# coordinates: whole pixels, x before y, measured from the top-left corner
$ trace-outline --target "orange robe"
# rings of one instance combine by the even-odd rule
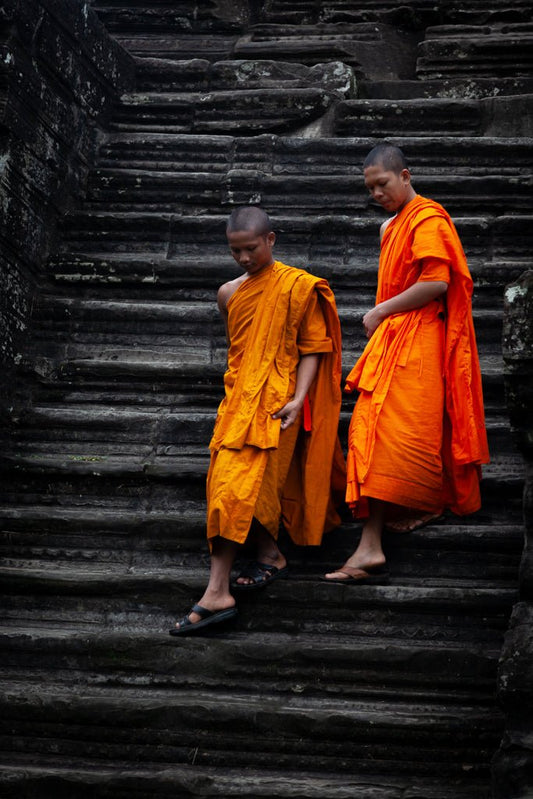
[[[448,213],[437,203],[417,195],[388,225],[383,236],[378,276],[376,304],[400,293],[419,281],[444,281],[448,283],[447,293],[421,308],[387,317],[377,328],[347,379],[346,391],[360,391],[349,429],[346,499],[356,517],[368,516],[368,496],[398,505],[433,512],[447,507],[457,514],[471,513],[480,507],[480,464],[489,462],[485,427],[481,377],[471,311],[472,281],[458,235]]]
[[[341,334],[334,297],[326,281],[301,270],[277,262],[243,282],[228,301],[228,328],[229,336],[228,367],[224,377],[225,396],[220,405],[210,446],[211,458],[207,482],[207,535],[209,541],[217,535],[244,544],[254,518],[277,539],[280,517],[297,544],[320,544],[323,532],[339,523],[332,502],[331,482],[344,468],[338,440],[338,422],[341,400]],[[311,430],[303,431],[303,424],[296,424],[281,432],[281,421],[271,418],[293,396],[300,355],[322,352],[317,374],[308,393],[307,411],[301,418],[311,416]]]

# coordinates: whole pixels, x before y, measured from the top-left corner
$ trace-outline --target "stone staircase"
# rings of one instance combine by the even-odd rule
[[[47,279],[34,310],[36,333],[26,359],[35,377],[31,400],[15,419],[2,445],[1,539],[3,594],[0,794],[7,797],[223,797],[403,799],[487,799],[491,794],[490,762],[502,738],[503,718],[495,696],[498,658],[517,588],[517,571],[522,545],[521,496],[524,469],[511,441],[505,405],[500,338],[503,288],[530,265],[531,239],[531,68],[527,45],[533,14],[528,3],[414,1],[401,8],[385,0],[310,4],[277,0],[264,4],[205,4],[98,0],[93,4],[110,31],[137,59],[137,91],[124,95],[101,142],[97,167],[90,174],[82,207],[64,219],[59,245],[48,260]],[[202,592],[208,567],[203,525],[208,442],[221,392],[226,341],[215,303],[217,285],[238,273],[225,248],[224,223],[233,205],[260,201],[274,219],[278,258],[328,278],[336,294],[343,328],[345,372],[364,347],[360,318],[374,299],[380,213],[366,197],[361,174],[362,157],[384,135],[408,153],[417,190],[444,203],[456,221],[475,281],[474,314],[480,350],[492,461],[484,470],[482,510],[473,517],[446,519],[411,535],[388,535],[385,544],[393,579],[387,586],[351,587],[321,583],[319,576],[353,549],[359,530],[348,520],[311,553],[284,542],[293,574],[261,596],[241,600],[235,625],[198,638],[171,639],[166,631]],[[343,442],[354,400],[344,401],[340,431]],[[509,136],[509,114],[520,111],[519,135]]]

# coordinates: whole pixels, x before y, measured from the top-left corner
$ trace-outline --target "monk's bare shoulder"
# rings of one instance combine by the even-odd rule
[[[227,304],[235,292],[239,287],[248,277],[246,273],[238,277],[221,285],[218,290],[217,297],[217,302],[220,312],[224,315],[227,311]]]
[[[384,221],[380,227],[380,240],[382,239],[385,232],[388,226],[393,220],[395,218],[394,216]]]

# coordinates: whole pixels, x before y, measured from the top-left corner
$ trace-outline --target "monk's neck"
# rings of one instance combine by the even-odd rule
[[[263,266],[259,269],[251,273],[247,273],[244,279],[246,280],[255,279],[259,279],[266,276],[270,274],[275,265],[275,261],[272,261],[270,264]]]

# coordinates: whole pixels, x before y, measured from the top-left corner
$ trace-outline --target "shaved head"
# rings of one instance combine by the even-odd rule
[[[239,231],[246,231],[262,236],[266,235],[272,231],[270,220],[266,212],[262,209],[256,206],[243,206],[233,210],[229,217],[226,229],[228,233],[233,233]]]
[[[363,169],[373,166],[381,166],[387,171],[391,171],[398,174],[408,167],[405,157],[401,149],[393,145],[385,144],[380,144],[373,148],[366,157],[363,163]]]

